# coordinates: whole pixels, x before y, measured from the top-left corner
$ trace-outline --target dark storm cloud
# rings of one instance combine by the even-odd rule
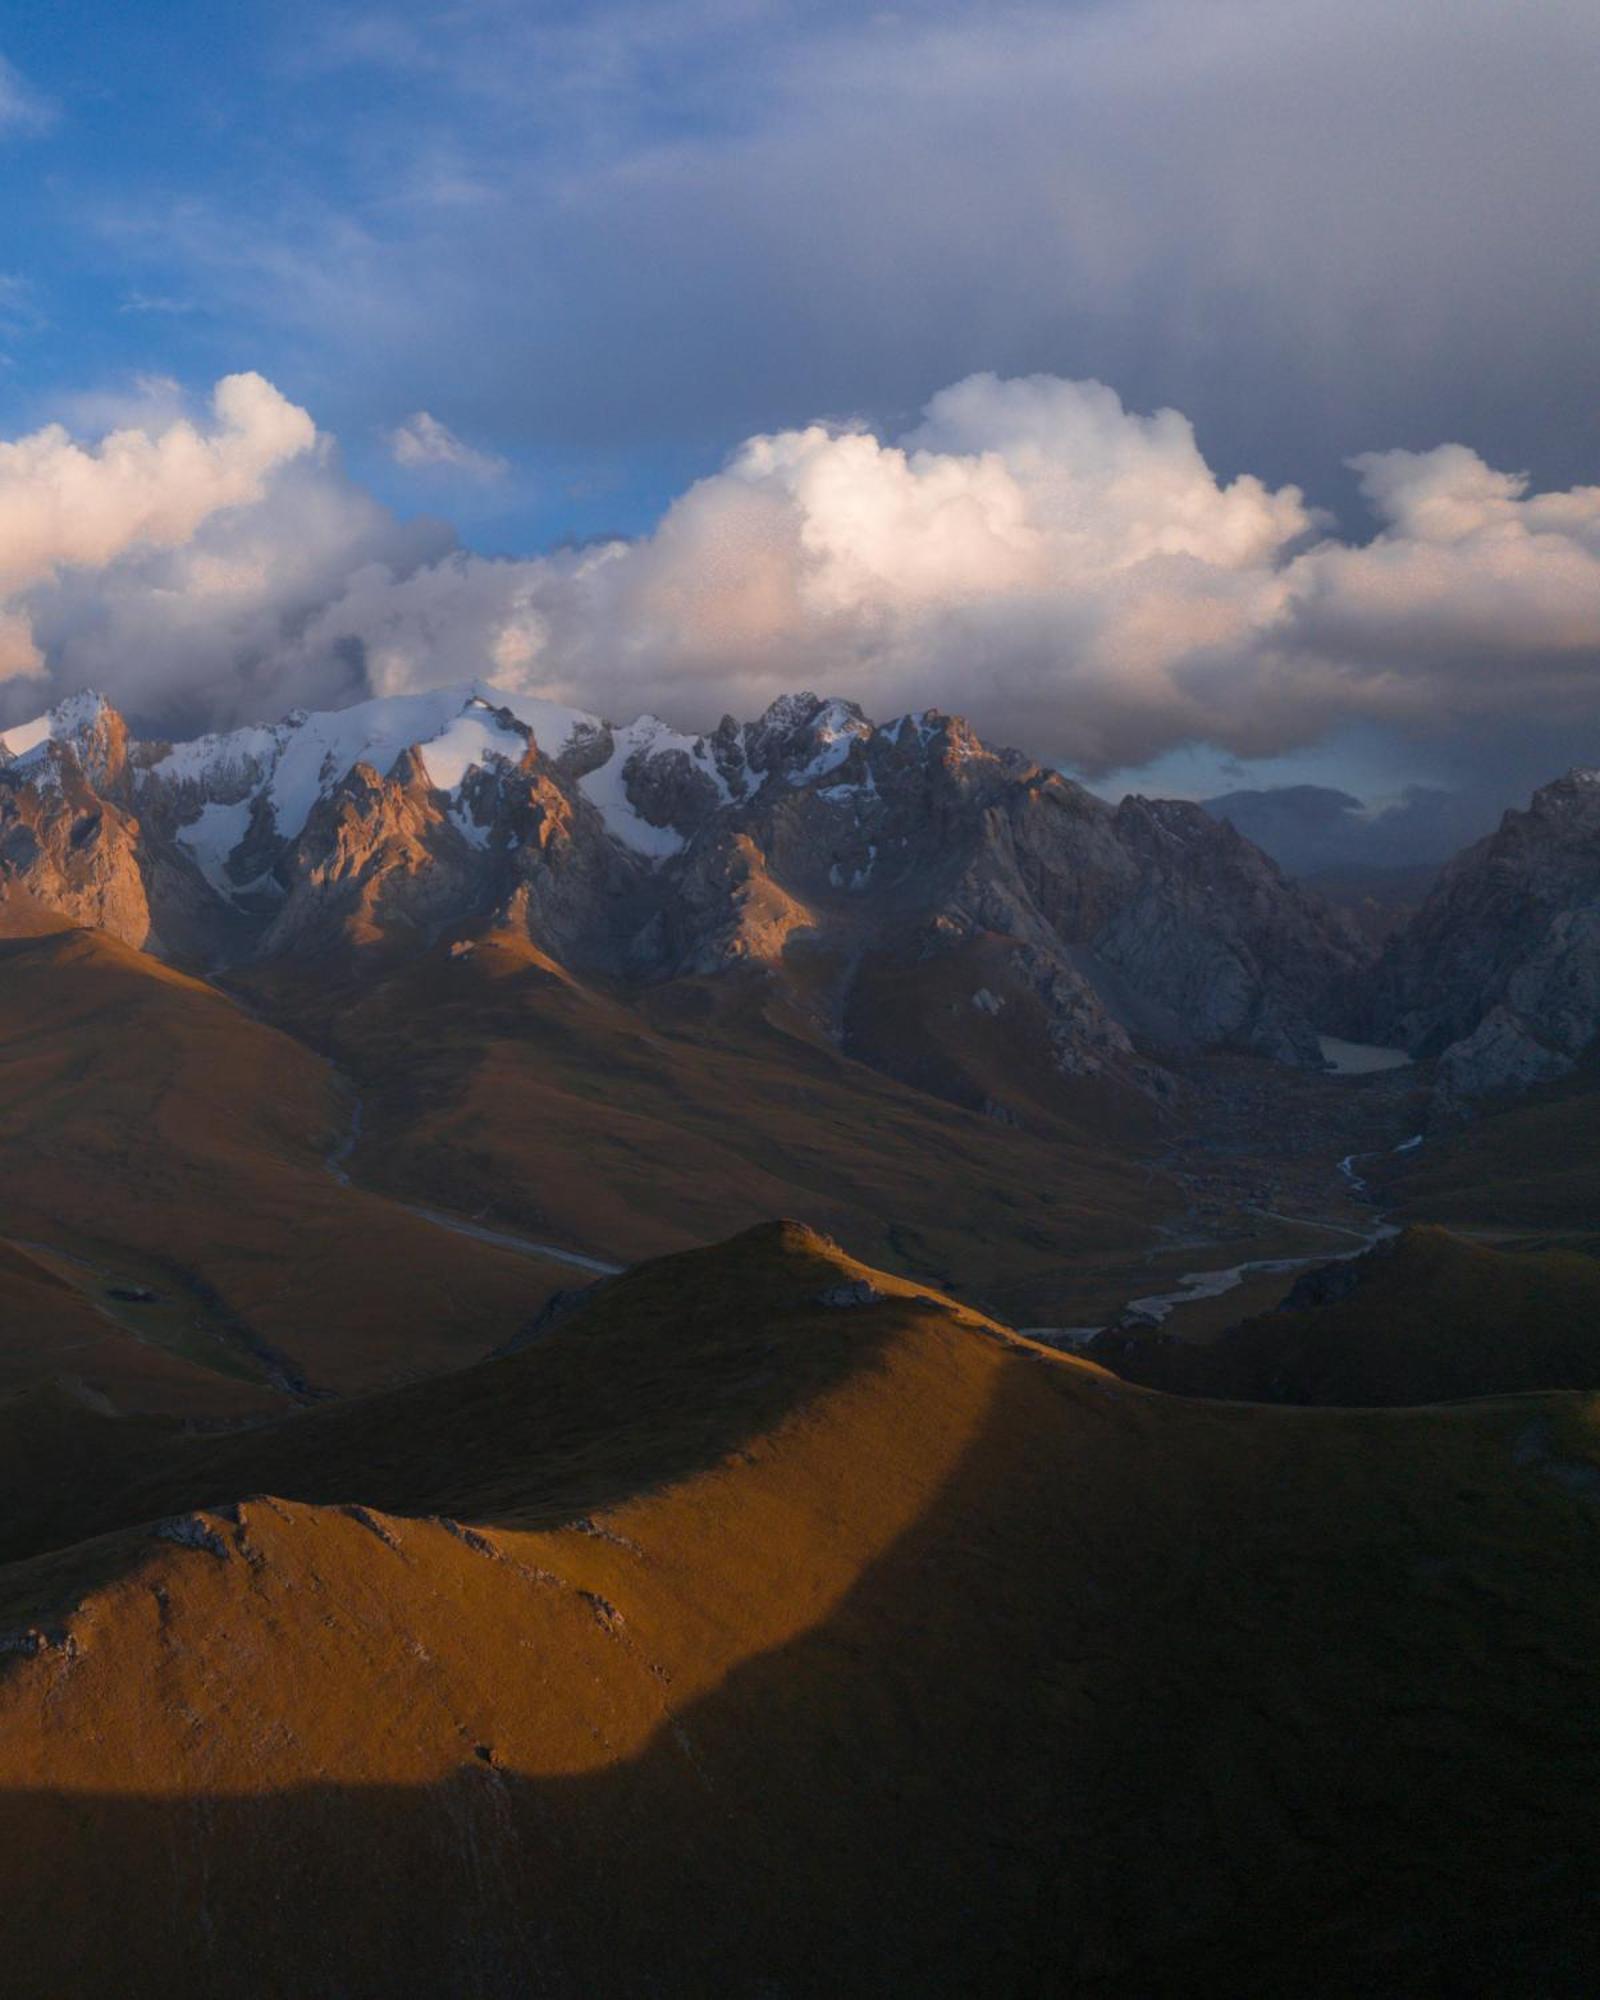
[[[779,6],[392,9],[335,21],[299,60],[308,93],[375,71],[385,86],[351,115],[343,178],[297,189],[284,226],[203,199],[149,220],[181,241],[208,284],[270,319],[289,314],[324,353],[335,422],[439,404],[447,387],[451,422],[504,446],[606,447],[665,437],[711,443],[824,411],[903,419],[937,386],[977,369],[1109,378],[1138,406],[1171,401],[1194,418],[1213,461],[1337,489],[1333,468],[1354,448],[1458,439],[1548,479],[1577,477],[1600,443],[1594,282],[1600,263],[1600,13],[1546,0],[1514,9],[1486,0],[1213,0],[1128,0],[1098,7],[905,8],[890,15]]]

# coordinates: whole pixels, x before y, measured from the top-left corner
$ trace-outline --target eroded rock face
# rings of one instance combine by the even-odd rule
[[[791,697],[747,732],[749,767],[762,778],[740,810],[719,814],[682,864],[686,893],[677,912],[681,969],[707,970],[723,956],[774,955],[800,936],[845,958],[866,948],[922,958],[955,952],[996,936],[1014,942],[1013,971],[1044,1009],[1060,1069],[1083,1076],[1128,1069],[1135,1040],[1160,1049],[1228,1042],[1292,1061],[1318,1061],[1314,1026],[1326,995],[1361,964],[1361,948],[1342,924],[1232,830],[1191,806],[1131,799],[1116,809],[1020,755],[987,747],[961,720],[931,713],[876,728],[849,706]]]
[[[715,779],[684,750],[672,748],[653,755],[642,749],[631,754],[621,774],[626,795],[638,815],[653,826],[671,829],[688,836],[718,809],[722,799]]]
[[[405,929],[424,939],[481,906],[479,873],[466,840],[444,814],[415,751],[407,751],[387,777],[359,763],[327,798],[318,801],[294,845],[278,861],[277,874],[287,890],[282,907],[259,941],[261,956],[328,948],[346,939],[365,942]]]
[[[97,697],[80,697],[62,706],[52,731],[19,755],[0,745],[0,873],[38,903],[78,926],[99,929],[142,949],[158,944],[139,852],[139,823],[116,802],[126,788],[128,735],[120,717]]]
[[[1507,812],[1498,830],[1453,861],[1415,918],[1389,945],[1375,973],[1372,1018],[1376,1038],[1401,1043],[1418,1055],[1439,1057],[1439,1086],[1446,1101],[1467,1106],[1566,1074],[1600,1037],[1600,771],[1575,771],[1537,792],[1528,810]]]
[[[1151,1082],[1150,1053],[1218,1043],[1314,1062],[1319,1008],[1362,957],[1352,933],[1232,829],[1193,806],[1132,798],[1116,808],[1016,752],[989,747],[962,720],[931,711],[877,726],[851,703],[786,695],[754,722],[688,738],[647,716],[622,728],[550,704],[474,686],[374,702],[182,745],[133,745],[104,703],[46,727],[42,742],[0,767],[6,868],[66,915],[159,946],[170,907],[180,950],[212,959],[371,947],[425,947],[447,931],[514,924],[561,963],[645,982],[757,970],[827,1034],[890,1048],[897,1023],[867,1019],[876,992],[894,990],[896,1008],[934,1008],[946,1056],[968,1028],[998,1021],[1037,1040],[1060,1075]]]

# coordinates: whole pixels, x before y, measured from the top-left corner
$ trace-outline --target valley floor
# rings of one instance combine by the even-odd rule
[[[1001,1287],[994,1295],[995,1308],[1017,1324],[1085,1330],[1116,1323],[1145,1299],[1179,1293],[1187,1278],[1244,1269],[1241,1282],[1172,1306],[1159,1322],[1166,1333],[1201,1341],[1285,1296],[1297,1269],[1374,1241],[1383,1225],[1379,1199],[1342,1162],[1382,1160],[1413,1137],[1427,1116],[1427,1084],[1410,1068],[1388,1065],[1339,1074],[1319,1074],[1245,1057],[1215,1054],[1186,1060],[1181,1071],[1183,1094],[1173,1133],[1152,1154],[1151,1167],[1181,1193],[1182,1204],[1136,1252],[1087,1257],[1048,1284]]]

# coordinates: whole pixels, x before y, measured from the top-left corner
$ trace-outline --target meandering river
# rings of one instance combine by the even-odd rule
[[[1183,1273],[1171,1289],[1130,1299],[1115,1320],[1100,1325],[1076,1327],[1037,1327],[1018,1329],[1029,1337],[1060,1347],[1081,1348],[1111,1325],[1160,1325],[1177,1309],[1226,1294],[1256,1275],[1278,1275],[1325,1264],[1354,1260],[1380,1242],[1399,1234],[1397,1226],[1377,1219],[1369,1230],[1261,1209],[1255,1212],[1272,1219],[1353,1239],[1352,1248],[1285,1257],[1251,1259],[1224,1267]],[[1352,1078],[1402,1068],[1412,1061],[1404,1049],[1346,1042],[1324,1036],[1318,1040],[1331,1073]],[[1337,1163],[1337,1170],[1354,1196],[1370,1200],[1369,1185],[1358,1168],[1372,1153],[1348,1154]],[[1391,1149],[1395,1153],[1409,1153],[1424,1143],[1420,1132]]]

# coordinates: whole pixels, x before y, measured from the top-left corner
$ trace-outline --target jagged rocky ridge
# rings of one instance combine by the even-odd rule
[[[183,743],[136,742],[102,699],[83,695],[0,739],[0,875],[20,897],[183,962],[215,966],[285,954],[411,945],[513,925],[567,969],[642,984],[755,967],[778,980],[842,1042],[862,1029],[862,996],[883,968],[925,968],[939,1006],[1041,1031],[1058,1072],[1161,1084],[1152,1056],[1185,1046],[1224,1044],[1314,1063],[1327,996],[1358,967],[1361,949],[1344,924],[1231,828],[1192,804],[1131,798],[1114,807],[1017,752],[988,747],[962,720],[931,711],[875,726],[855,705],[802,693],[780,699],[757,721],[690,738],[647,716],[623,728],[554,704],[474,685],[368,703]]]
[[[1452,861],[1412,922],[1391,942],[1372,975],[1367,1019],[1374,1038],[1403,1045],[1420,1057],[1437,1057],[1437,1087],[1445,1106],[1469,1106],[1562,1077],[1574,1069],[1600,1038],[1600,770],[1577,770],[1537,791],[1528,809],[1508,811],[1497,830]]]

